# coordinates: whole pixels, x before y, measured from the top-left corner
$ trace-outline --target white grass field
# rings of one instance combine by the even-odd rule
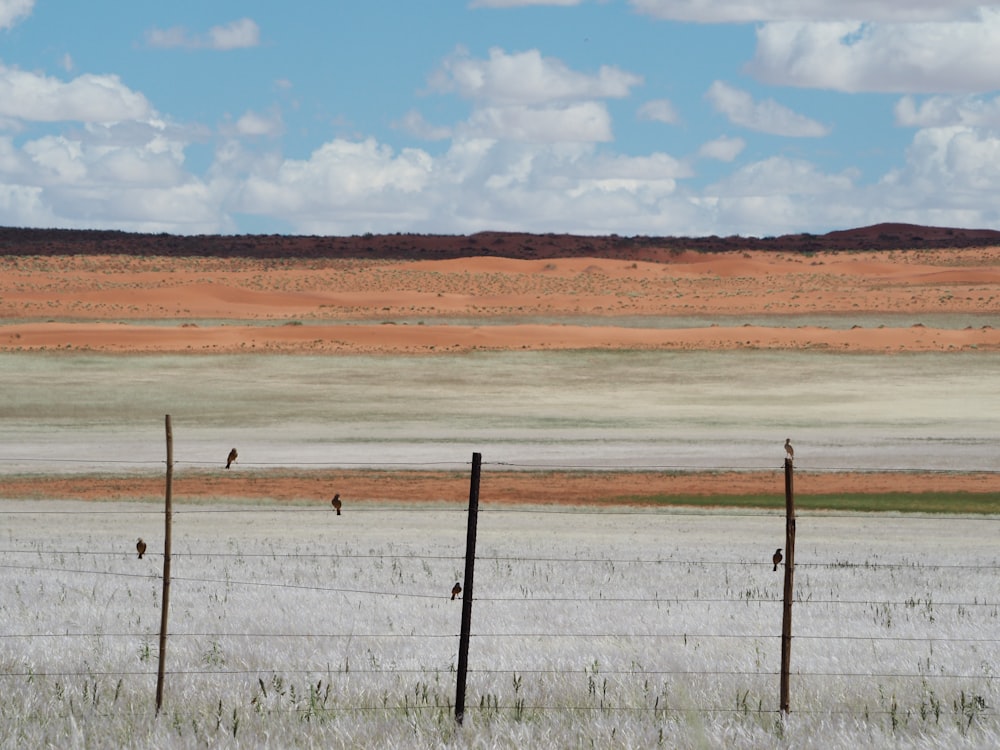
[[[163,415],[172,414],[178,465],[217,464],[235,444],[243,466],[376,466],[393,463],[464,465],[473,451],[483,452],[485,460],[535,468],[780,468],[786,436],[795,441],[797,469],[921,469],[1000,471],[996,437],[1000,432],[1000,354],[851,355],[810,352],[478,352],[463,356],[111,356],[64,354],[0,355],[0,415],[5,431],[0,447],[0,473],[121,472],[132,461],[142,470],[163,465]]]
[[[465,507],[351,505],[341,517],[313,505],[188,504],[176,499],[164,708],[155,713],[164,518],[159,504],[0,500],[0,747],[121,748],[269,747],[375,748],[849,748],[868,747],[983,748],[1000,746],[1000,612],[996,518],[804,514],[798,515],[790,715],[778,714],[782,570],[772,571],[771,552],[785,543],[783,515],[621,509],[483,506],[479,517],[466,716],[460,727],[453,718],[461,604],[448,593],[464,571]],[[133,545],[140,535],[149,543],[145,558],[138,561]]]

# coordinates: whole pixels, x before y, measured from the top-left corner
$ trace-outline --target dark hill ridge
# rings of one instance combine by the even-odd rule
[[[741,237],[703,237],[595,236],[501,232],[483,232],[471,235],[371,234],[356,236],[228,235],[197,235],[143,234],[106,230],[0,228],[0,256],[110,255],[201,257],[285,258],[448,259],[475,256],[494,256],[524,259],[542,259],[568,257],[598,257],[631,260],[661,261],[685,251],[712,253],[755,250],[805,254],[826,251],[877,251],[934,249],[1000,245],[1000,231],[983,229],[960,229],[889,223],[819,235],[799,234],[763,238]]]

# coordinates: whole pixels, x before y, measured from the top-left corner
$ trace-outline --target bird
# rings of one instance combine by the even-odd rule
[[[460,582],[456,582],[451,591],[451,599],[453,600],[462,593],[462,588]]]
[[[341,515],[342,502],[340,499],[339,493],[334,495],[331,501],[332,506],[338,516]]]
[[[225,468],[230,470],[232,463],[236,462],[238,455],[237,448],[232,448],[228,455],[226,464]]]
[[[147,546],[143,539],[140,537],[137,541],[136,547],[138,555],[138,559],[142,559],[147,547]]]
[[[782,562],[783,558],[781,551],[781,548],[778,548],[772,556],[772,560],[774,565],[773,570],[776,571],[779,564]]]
[[[794,449],[790,442],[790,439],[786,439],[784,446],[787,455],[790,460],[794,459]]]

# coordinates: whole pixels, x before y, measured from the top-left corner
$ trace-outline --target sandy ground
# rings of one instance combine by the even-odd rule
[[[225,499],[313,501],[327,506],[334,491],[340,493],[346,509],[353,502],[440,502],[467,505],[471,483],[468,473],[419,471],[353,471],[177,473],[171,486],[178,502]],[[784,473],[781,469],[770,472],[692,472],[676,473],[628,472],[483,472],[480,485],[481,503],[594,504],[636,502],[653,495],[762,494],[784,499]],[[919,492],[997,493],[1000,489],[994,473],[822,473],[796,472],[795,494]],[[163,501],[165,482],[163,477],[64,475],[43,477],[0,477],[0,498]]]
[[[675,253],[662,263],[600,258],[522,260],[488,257],[409,262],[342,259],[256,259],[119,256],[0,257],[0,351],[93,351],[128,354],[160,352],[365,353],[449,354],[477,349],[643,348],[676,349],[824,349],[847,352],[948,352],[967,357],[1000,349],[1000,331],[988,324],[948,328],[922,324],[921,317],[955,312],[988,320],[1000,306],[1000,247],[937,250],[795,254],[769,252]],[[326,498],[331,486],[342,487],[345,498],[402,501],[468,500],[467,476],[413,472],[339,472],[335,474],[243,474],[178,476],[177,496],[294,499]],[[511,472],[490,476],[484,483],[483,502],[595,502],[653,493],[782,493],[781,478],[764,473],[658,475],[619,473],[548,476]],[[7,497],[120,498],[162,497],[162,478],[84,477],[0,479],[0,495]],[[997,491],[990,475],[821,474],[807,477],[801,485],[810,492],[897,491]],[[634,317],[788,316],[789,325],[715,325],[681,328],[616,325],[618,318]],[[869,323],[832,327],[798,325],[802,317],[833,315]]]
[[[957,329],[923,324],[921,316],[957,313],[988,317],[1000,306],[1000,247],[916,251],[791,254],[765,252],[678,254],[660,264],[595,258],[524,260],[487,257],[408,262],[341,259],[282,260],[100,256],[0,258],[0,351],[76,349],[110,352],[451,353],[480,349],[654,348],[659,349],[824,349],[849,352],[964,351],[1000,350],[1000,330],[987,323]],[[616,318],[637,316],[672,317],[789,316],[789,325],[716,325],[688,328],[616,325]],[[833,327],[798,324],[793,317],[834,314],[859,323]],[[579,320],[601,316],[601,326]],[[877,315],[885,315],[887,323],[869,323]]]

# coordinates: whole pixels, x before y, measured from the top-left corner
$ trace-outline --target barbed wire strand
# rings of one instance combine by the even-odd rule
[[[482,461],[481,466],[543,471],[593,471],[597,472],[618,471],[626,473],[635,472],[770,472],[781,473],[783,464],[773,466],[751,465],[714,465],[663,463],[622,465],[618,464],[548,462]],[[289,461],[283,462],[249,461],[241,459],[239,465],[244,468],[259,467],[322,467],[331,469],[410,466],[411,467],[470,466],[472,461],[459,459],[428,461]],[[818,474],[830,473],[970,474],[1000,474],[1000,469],[992,468],[920,467],[826,466],[811,466],[800,463],[796,467],[797,472]],[[166,466],[165,459],[73,458],[0,455],[0,463],[63,463],[99,466],[103,465]],[[173,466],[224,466],[224,461],[187,460],[174,458]]]
[[[524,565],[540,563],[674,566],[691,568],[716,566],[753,568],[773,565],[772,561],[730,560],[613,558],[539,557],[521,557],[482,555],[477,554],[476,562],[506,562]],[[319,553],[265,552],[261,553],[184,551],[171,553],[171,558],[210,558],[229,559],[258,558],[362,560],[391,560],[464,561],[464,555],[415,555],[407,553]],[[919,571],[950,570],[971,570],[1000,571],[1000,562],[988,564],[903,562],[897,563],[854,563],[835,561],[831,562],[796,562],[796,568],[877,571],[883,569],[901,569]],[[130,549],[103,551],[63,549],[35,548],[31,549],[0,549],[0,555],[120,557],[131,557],[133,553]],[[148,549],[143,556],[152,557],[162,554]]]
[[[701,633],[679,632],[653,633],[618,632],[554,633],[536,632],[477,632],[469,634],[473,639],[506,638],[591,638],[689,640],[731,639],[736,640],[779,640],[781,635],[772,633]],[[401,639],[405,640],[456,639],[460,633],[368,633],[364,632],[326,633],[172,632],[170,638],[293,639],[306,638],[326,640],[343,639]],[[915,636],[796,634],[795,640],[902,643],[992,644],[1000,643],[1000,638],[932,636]],[[0,633],[0,640],[6,639],[119,638],[154,639],[158,637],[158,632],[95,632],[91,633],[78,632],[74,633]],[[637,672],[641,670],[631,670],[623,673]],[[602,668],[601,672],[614,671]],[[508,670],[484,670],[489,671],[512,671]]]
[[[474,601],[486,603],[530,603],[571,602],[592,604],[599,603],[641,603],[661,605],[696,603],[729,604],[777,604],[783,602],[779,596],[730,597],[626,596],[597,596],[583,597],[546,595],[542,596],[477,596]],[[201,583],[218,585],[278,588],[358,595],[385,596],[400,598],[436,599],[445,598],[443,594],[417,593],[395,590],[379,590],[322,586],[271,581],[251,581],[228,578],[222,579],[196,577],[172,576],[171,582]],[[818,604],[864,606],[908,606],[998,607],[998,603],[987,599],[970,601],[943,601],[916,595],[904,600],[880,599],[821,599],[809,597],[795,597],[792,602],[801,605]],[[65,568],[42,566],[25,566],[0,563],[0,569],[23,570],[33,572],[53,572],[112,577],[138,578],[149,581],[160,581],[159,573],[136,573]]]

